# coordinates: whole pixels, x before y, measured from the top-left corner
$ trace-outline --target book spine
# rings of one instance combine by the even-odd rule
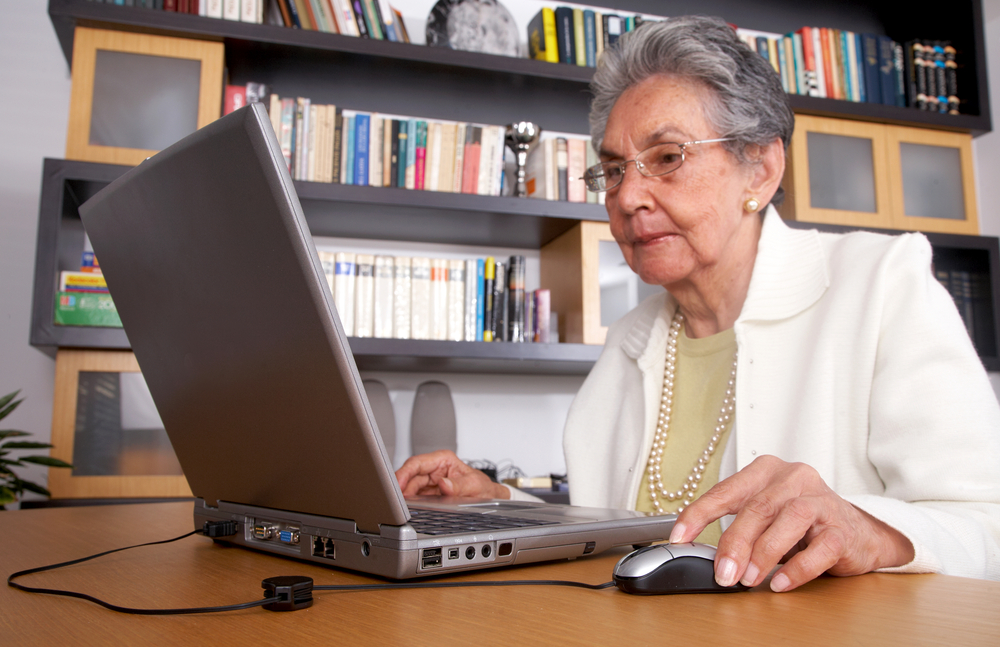
[[[414,189],[416,176],[416,150],[418,145],[417,136],[417,121],[414,119],[407,119],[407,144],[405,174],[405,188],[410,189]]]
[[[419,190],[424,190],[426,182],[426,168],[428,127],[427,121],[419,120],[416,125],[416,134],[417,138],[414,167],[415,168],[414,189]]]
[[[523,343],[534,343],[535,327],[535,309],[534,292],[525,291],[523,297],[524,326],[523,329]]]
[[[394,321],[393,314],[394,297],[393,288],[393,281],[394,267],[393,258],[389,256],[377,255],[374,260],[374,271],[373,336],[377,338],[392,338]]]
[[[382,153],[384,144],[383,135],[382,118],[376,113],[372,113],[369,124],[369,131],[368,178],[368,185],[379,187],[383,186],[382,167],[383,156]]]
[[[563,201],[568,201],[568,151],[567,140],[564,138],[557,138],[556,141],[557,150],[556,166],[558,174],[557,178],[558,194],[558,200]]]
[[[208,17],[219,19],[223,18],[223,13],[222,0],[207,0],[205,15]],[[286,11],[280,3],[279,4],[283,10],[283,16]]]
[[[411,338],[416,339],[431,339],[431,259],[418,257],[411,260],[411,273],[412,277],[411,296]]]
[[[810,28],[813,44],[813,53],[815,61],[817,76],[817,84],[819,91],[819,96],[825,98],[833,98],[828,92],[828,82],[826,76],[826,69],[827,65],[825,61],[826,55],[822,46],[820,28]]]
[[[500,342],[507,341],[508,304],[507,299],[507,279],[506,268],[503,262],[495,261],[495,268],[494,289],[493,300],[493,319],[492,326],[494,342]]]
[[[485,301],[485,260],[479,257],[476,261],[476,270],[475,274],[476,292],[475,327],[475,341],[484,341]]]
[[[586,143],[583,139],[572,138],[567,140],[567,197],[569,202],[585,203],[587,190],[584,181],[581,179],[586,169]]]
[[[343,158],[344,165],[343,174],[343,183],[351,185],[355,184],[355,166],[356,156],[355,152],[356,138],[356,117],[354,113],[348,114],[345,112],[343,123],[343,127],[346,134],[346,146],[343,150],[344,153]]]
[[[573,23],[574,61],[577,66],[587,66],[585,31],[583,14],[583,10],[579,8],[573,8]]]
[[[223,18],[227,20],[240,21],[240,4],[239,0],[223,0]],[[177,2],[164,2],[164,9],[168,11],[177,11]]]
[[[551,320],[551,294],[549,289],[537,289],[535,293],[535,341],[539,343],[551,343],[550,318]]]
[[[406,160],[408,144],[408,129],[406,120],[394,120],[394,127],[398,132],[397,140],[398,144],[397,149],[397,159],[395,160],[396,170],[395,186],[401,188],[406,188]]]
[[[527,41],[529,58],[537,60],[547,60],[546,43],[545,39],[544,18],[545,9],[541,9],[530,21],[527,28]]]
[[[571,64],[576,64],[576,52],[574,46],[574,30],[573,9],[568,7],[559,7],[555,9],[555,15],[557,31],[557,39],[560,63]]]
[[[412,288],[411,273],[411,259],[407,257],[394,257],[393,307],[393,336],[398,339],[409,339],[411,335],[411,292]]]
[[[322,250],[318,250],[318,256],[332,296],[334,295],[335,283],[335,273],[336,257],[335,253]]]
[[[448,336],[448,268],[447,261],[443,259],[431,259],[430,276],[430,338],[436,340],[446,340]]]
[[[893,42],[889,37],[879,36],[878,41],[879,63],[880,92],[883,105],[895,105],[895,92],[893,50]]]
[[[224,98],[223,114],[226,115],[247,105],[246,94],[246,86],[225,85]]]
[[[365,38],[369,38],[370,36],[368,25],[365,18],[361,0],[348,0],[351,9],[355,19],[354,23],[357,27],[359,32],[359,36]]]
[[[341,183],[341,162],[343,155],[342,147],[343,145],[343,117],[341,109],[334,107],[334,111],[332,159],[331,181],[337,183]]]
[[[878,42],[877,37],[872,34],[862,34],[862,46],[863,66],[865,79],[866,95],[866,102],[871,103],[882,103],[881,92],[881,87],[879,75],[879,65]]]
[[[367,186],[369,166],[368,162],[369,150],[370,120],[370,115],[363,113],[357,113],[356,118],[355,149],[354,184],[361,186]]]
[[[393,165],[393,158],[398,148],[397,136],[393,128],[394,120],[390,118],[386,118],[382,120],[382,166],[381,170],[382,176],[382,181],[381,186],[386,187],[394,186]]]
[[[960,114],[960,98],[958,84],[958,80],[957,49],[947,42],[944,47],[946,72],[945,76],[946,84],[946,91],[948,103],[948,113],[955,115]]]
[[[358,254],[357,259],[355,305],[355,336],[361,338],[369,338],[373,336],[374,324],[374,256],[369,254]]]
[[[944,45],[940,42],[935,42],[932,49],[933,53],[934,71],[937,105],[937,109],[939,113],[947,113],[948,107],[947,74],[945,60]],[[900,68],[899,56],[895,57],[897,76]]]
[[[483,307],[482,340],[486,342],[490,342],[494,340],[494,289],[496,265],[494,257],[488,257],[484,260],[483,276],[484,274],[483,291]]]
[[[304,29],[303,23],[298,12],[298,6],[294,0],[280,0],[283,6],[287,7],[293,28]]]
[[[614,14],[605,14],[603,18],[604,20],[604,48],[607,49],[615,45],[618,39],[624,31],[621,17]]]
[[[356,257],[354,253],[341,252],[336,254],[335,264],[334,301],[345,335],[354,337],[354,311],[356,274],[355,269]]]
[[[441,183],[442,137],[442,132],[443,124],[437,122],[427,123],[427,142],[425,164],[425,177],[424,190],[439,191]]]
[[[473,192],[479,195],[490,195],[492,184],[491,178],[494,168],[494,164],[496,133],[496,127],[487,125],[482,128],[481,140],[479,150],[478,176],[476,182],[476,190]]]
[[[524,309],[525,287],[525,257],[520,255],[510,256],[507,282],[508,280],[508,320],[506,341],[523,343],[525,330],[525,313]]]
[[[585,63],[587,67],[596,67],[597,53],[595,14],[593,10],[586,9],[583,12],[585,51]]]
[[[448,264],[447,277],[447,327],[446,338],[451,341],[463,341],[465,337],[466,265],[465,260],[450,260]]]
[[[259,7],[258,3],[264,0],[240,0],[240,6],[241,12],[240,21],[248,23],[257,23],[258,19]]]
[[[318,122],[318,106],[314,104],[310,104],[308,113],[307,160],[306,164],[307,170],[305,179],[309,181],[317,181],[318,161],[317,154],[319,131],[320,125]]]
[[[464,331],[463,339],[466,341],[478,341],[476,328],[477,314],[479,310],[477,283],[477,259],[467,259],[465,262],[465,281],[464,285],[465,289],[464,310]]]

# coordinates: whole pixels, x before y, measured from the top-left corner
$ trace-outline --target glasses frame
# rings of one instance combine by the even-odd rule
[[[634,159],[617,162],[602,162],[588,168],[582,177],[588,190],[597,193],[608,191],[620,185],[624,179],[626,165],[633,163],[640,174],[646,177],[657,177],[669,174],[679,169],[686,159],[686,147],[699,144],[733,141],[735,137],[727,137],[692,141],[683,143],[671,142],[659,142],[639,152]],[[646,152],[654,148],[669,144],[673,144],[679,147],[681,152],[681,162],[675,167],[663,173],[649,173],[647,167],[638,159]],[[603,188],[594,188],[598,177],[594,177],[598,171],[607,166],[617,166],[621,172],[617,182]]]

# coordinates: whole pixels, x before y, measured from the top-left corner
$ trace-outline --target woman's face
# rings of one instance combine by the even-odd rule
[[[669,287],[683,281],[697,281],[699,274],[710,272],[734,248],[742,218],[751,217],[743,209],[753,174],[752,168],[741,164],[717,142],[687,146],[683,165],[671,173],[657,177],[644,177],[631,163],[626,167],[622,183],[606,193],[606,204],[612,232],[630,266],[645,282]],[[656,76],[630,88],[617,101],[608,120],[600,157],[603,162],[631,160],[652,145],[667,142],[681,143],[722,137],[708,123],[703,110],[709,90],[686,80],[669,76]]]

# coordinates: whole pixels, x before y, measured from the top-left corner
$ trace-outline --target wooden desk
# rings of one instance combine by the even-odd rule
[[[162,617],[122,615],[81,600],[25,593],[3,586],[0,595],[0,645],[171,645],[194,644],[255,645],[348,644],[579,644],[778,645],[997,645],[1000,640],[1000,583],[935,575],[870,575],[853,578],[822,578],[790,593],[774,594],[764,587],[744,594],[635,597],[614,589],[599,591],[549,587],[472,588],[359,592],[316,592],[312,608],[279,614],[258,608],[228,613]],[[119,605],[150,608],[224,605],[254,600],[262,596],[261,579],[279,575],[308,574],[317,584],[370,582],[372,578],[234,548],[221,547],[198,535],[176,543],[124,552],[58,571],[28,576],[21,583],[82,591]],[[174,537],[192,529],[190,502],[0,512],[0,561],[4,577],[15,571],[75,558],[122,546]],[[560,579],[599,583],[608,581],[618,554],[455,576],[459,579]]]

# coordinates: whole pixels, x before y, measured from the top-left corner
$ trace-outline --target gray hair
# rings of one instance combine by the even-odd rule
[[[678,76],[703,85],[710,90],[705,116],[720,137],[731,137],[735,140],[721,144],[743,164],[753,163],[747,154],[747,148],[753,145],[765,146],[780,137],[787,152],[794,126],[794,117],[779,78],[770,64],[738,38],[734,29],[721,19],[702,16],[685,16],[645,24],[640,28],[622,35],[616,45],[603,53],[591,83],[593,98],[590,114],[591,134],[595,150],[600,150],[610,114],[617,100],[626,90],[650,77],[661,74]]]

